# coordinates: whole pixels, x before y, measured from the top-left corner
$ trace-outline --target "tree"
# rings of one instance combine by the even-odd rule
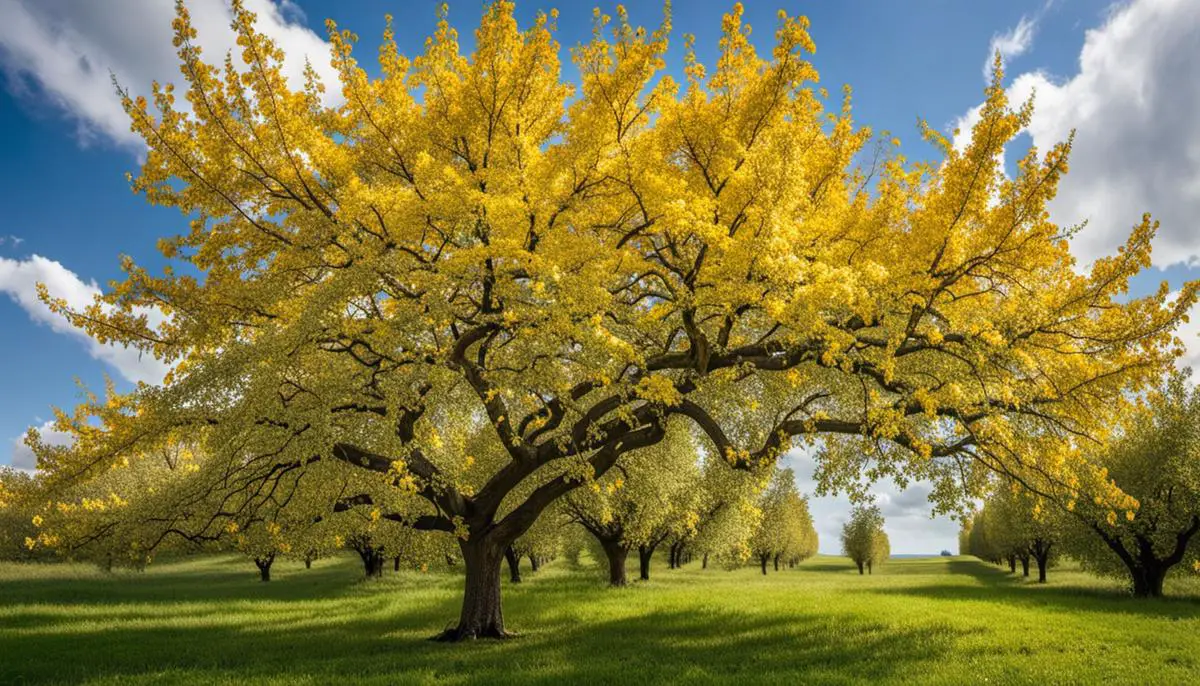
[[[598,13],[593,39],[571,51],[579,73],[577,88],[562,80],[552,15],[519,30],[510,1],[486,5],[471,56],[464,56],[444,12],[422,55],[403,57],[389,22],[374,79],[352,57],[353,35],[328,24],[344,104],[324,107],[314,71],[302,90],[291,90],[281,72],[282,50],[254,28],[255,16],[234,0],[241,61],[205,62],[186,8],[180,3],[174,31],[185,86],[154,86],[149,100],[122,92],[123,104],[148,149],[133,189],[188,216],[189,230],[159,242],[170,268],[157,275],[124,258],[126,277],[81,311],[46,293],[51,307],[100,341],[130,346],[175,365],[167,381],[106,402],[86,402],[54,423],[76,439],[67,449],[45,445],[31,435],[53,491],[87,479],[181,431],[194,438],[230,478],[246,511],[315,481],[301,475],[327,462],[410,484],[423,503],[383,517],[457,536],[466,572],[462,611],[445,639],[504,636],[499,577],[504,553],[558,498],[609,473],[625,456],[663,440],[670,416],[688,419],[735,469],[767,467],[800,437],[846,438],[830,456],[830,480],[849,484],[870,464],[874,473],[929,478],[941,509],[978,495],[983,472],[1002,470],[1029,479],[1102,481],[1068,436],[1102,434],[1128,403],[1125,393],[1171,363],[1176,323],[1195,301],[1195,287],[1126,300],[1127,281],[1148,263],[1154,224],[1144,217],[1121,253],[1078,275],[1062,231],[1044,212],[1065,169],[1069,143],[1025,156],[1010,179],[997,158],[1030,117],[1030,107],[1009,108],[998,68],[968,146],[958,151],[928,126],[923,132],[946,156],[942,164],[911,164],[881,144],[869,169],[854,165],[872,134],[853,124],[848,103],[828,114],[815,83],[807,19],[781,15],[769,57],[756,54],[738,4],[725,18],[716,67],[706,71],[686,45],[683,87],[663,74],[670,22],[649,33]],[[208,537],[215,522],[190,510],[157,513],[161,530]],[[486,434],[487,454],[464,454],[459,435]],[[1113,509],[1132,507],[1117,490],[1098,491]],[[364,492],[329,500],[373,508]],[[540,484],[521,499],[509,499],[529,479]]]
[[[872,570],[875,564],[882,564],[890,554],[890,544],[883,530],[884,520],[878,505],[860,505],[853,508],[850,519],[843,527],[842,538],[843,554],[849,557],[856,565],[860,574]]]
[[[1145,406],[1125,419],[1122,435],[1102,452],[1099,460],[1115,484],[1138,501],[1138,508],[1118,517],[1093,501],[1082,498],[1064,503],[1075,523],[1065,541],[1073,557],[1079,558],[1086,568],[1105,574],[1125,574],[1130,578],[1133,594],[1142,597],[1160,597],[1163,593],[1163,582],[1169,571],[1185,560],[1200,528],[1200,392],[1190,386],[1187,374],[1173,373],[1147,396]]]
[[[570,519],[584,528],[596,539],[608,562],[610,586],[626,585],[625,564],[630,550],[638,550],[639,578],[649,580],[651,559],[658,546],[676,531],[694,522],[700,470],[698,446],[683,422],[673,422],[670,435],[661,443],[631,454],[608,476],[572,493],[565,498],[565,508]]]
[[[991,513],[986,524],[992,544],[1000,548],[1002,555],[1021,563],[1023,576],[1028,577],[1031,559],[1036,563],[1038,570],[1038,583],[1045,583],[1049,566],[1054,562],[1062,536],[1062,513],[1050,502],[1025,488],[1019,483],[1000,480],[984,508]]]
[[[795,477],[792,469],[777,469],[762,496],[760,503],[761,516],[749,543],[750,549],[760,565],[762,573],[766,575],[769,562],[773,562],[774,568],[778,572],[780,560],[797,559],[808,557],[815,553],[817,540],[806,498],[800,495],[795,485]]]

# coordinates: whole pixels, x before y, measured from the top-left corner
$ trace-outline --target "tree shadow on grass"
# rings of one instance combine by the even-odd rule
[[[0,654],[16,657],[0,665],[0,683],[76,682],[81,680],[224,682],[259,680],[372,683],[420,682],[571,683],[749,681],[865,681],[903,674],[919,662],[944,658],[962,632],[940,627],[912,628],[884,624],[849,615],[766,612],[688,611],[654,612],[580,624],[568,613],[550,613],[548,622],[517,640],[448,646],[419,640],[457,607],[457,598],[448,596],[426,606],[373,610],[360,603],[345,605],[302,621],[285,621],[267,612],[228,623],[215,622],[193,627],[157,626],[143,622],[110,622],[102,628],[50,627],[30,632],[11,632],[0,625]],[[534,593],[522,593],[508,610],[511,617],[543,614]]]
[[[1174,620],[1200,618],[1200,599],[1189,597],[1150,599],[1135,598],[1118,587],[1055,586],[1052,582],[1047,585],[1024,583],[1022,576],[977,560],[957,560],[947,563],[951,574],[970,576],[980,582],[977,586],[950,582],[917,586],[874,588],[868,592],[884,595],[895,595],[932,600],[1001,602],[1026,607],[1051,607],[1078,612],[1101,613],[1132,613]]]

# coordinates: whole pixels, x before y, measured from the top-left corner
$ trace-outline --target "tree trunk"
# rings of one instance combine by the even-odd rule
[[[1133,581],[1133,592],[1135,596],[1145,598],[1161,598],[1163,594],[1163,585],[1167,570],[1165,566],[1153,563],[1142,563],[1130,570]]]
[[[393,572],[400,572],[401,562],[401,556],[395,556],[393,559]]]
[[[776,554],[774,557],[774,571],[778,572],[780,568],[780,560],[781,554]]]
[[[767,567],[770,556],[769,554],[760,554],[759,558],[760,560],[761,571],[763,575],[767,575]]]
[[[873,574],[873,562],[869,561],[866,563],[867,573],[869,574]]]
[[[609,586],[618,587],[627,585],[626,574],[626,562],[629,549],[619,543],[619,541],[615,541],[602,542],[602,546],[608,561],[609,567]]]
[[[1030,563],[1030,555],[1024,555],[1019,558],[1022,568],[1022,573],[1023,577],[1029,577]]]
[[[538,557],[532,554],[529,557],[532,572],[538,572],[540,568],[540,562]]]
[[[1016,573],[1016,555],[1009,555],[1007,559],[1008,565],[1009,565],[1010,573]]]
[[[649,580],[650,576],[650,563],[654,552],[654,548],[643,545],[639,547],[639,576],[641,580]]]
[[[709,553],[704,553],[702,560],[702,569],[707,569],[709,557]]]
[[[265,557],[255,559],[254,561],[260,573],[260,580],[263,582],[270,582],[270,570],[275,557],[273,554]]]
[[[305,559],[305,568],[307,569],[311,569],[313,560],[314,559],[310,556],[306,556]]]
[[[511,546],[506,546],[504,555],[508,565],[510,573],[510,581],[513,583],[521,583],[520,562],[520,558]]]
[[[864,573],[864,563],[861,561],[856,561],[857,567],[860,574],[861,575],[865,574]]]
[[[504,629],[501,604],[500,569],[507,545],[481,535],[478,539],[459,540],[465,569],[465,589],[461,614],[457,626],[447,629],[433,639],[450,642],[481,638],[505,638],[509,636]]]
[[[1038,569],[1038,583],[1046,583],[1047,577],[1048,555],[1045,554],[1035,556]]]

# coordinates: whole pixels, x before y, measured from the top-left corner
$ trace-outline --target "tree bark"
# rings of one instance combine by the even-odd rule
[[[275,556],[272,554],[267,556],[259,558],[255,558],[254,562],[260,573],[260,580],[263,582],[269,582],[271,578],[270,575],[270,570],[274,560]]]
[[[778,572],[780,568],[780,560],[781,554],[776,554],[774,557],[774,571]]]
[[[504,629],[501,605],[500,567],[508,545],[486,536],[480,536],[478,540],[473,537],[459,542],[465,568],[465,589],[462,608],[458,625],[448,629],[436,636],[434,640],[450,642],[482,638],[506,638],[510,636]]]
[[[504,555],[508,565],[510,573],[510,579],[511,583],[521,583],[522,580],[520,570],[520,558],[511,546],[506,546]]]
[[[708,565],[709,555],[708,553],[704,553],[702,560],[702,569],[707,569]]]
[[[530,553],[529,558],[532,572],[538,572],[540,568],[540,562],[538,557]]]
[[[767,567],[770,556],[769,554],[760,554],[759,557],[760,561],[761,571],[764,576],[768,574]]]
[[[628,549],[617,540],[601,542],[609,565],[609,584],[615,588],[627,585],[626,572],[626,564]]]
[[[1163,585],[1167,571],[1166,567],[1159,564],[1142,562],[1136,569],[1130,570],[1133,581],[1133,594],[1138,597],[1145,598],[1161,598],[1163,594]]]
[[[1022,577],[1029,577],[1030,567],[1030,555],[1024,555],[1019,558],[1022,568]]]
[[[639,547],[639,578],[644,581],[650,579],[650,564],[654,551],[654,547],[643,545]]]
[[[873,562],[869,561],[866,563],[867,573],[869,574],[873,574]]]
[[[1008,566],[1009,564],[1010,573],[1016,573],[1016,555],[1009,555],[1007,558]]]
[[[861,561],[856,561],[857,567],[860,574],[861,575],[865,574],[864,573],[864,563]]]

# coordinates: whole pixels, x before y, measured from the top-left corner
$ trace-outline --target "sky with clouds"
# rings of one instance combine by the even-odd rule
[[[830,3],[748,0],[745,12],[760,48],[767,48],[778,8],[809,15],[818,49],[813,61],[830,92],[852,85],[857,121],[900,137],[904,154],[916,160],[935,154],[916,134],[918,117],[950,133],[975,121],[994,53],[1003,55],[1010,94],[1019,101],[1035,96],[1035,115],[1018,145],[1045,149],[1075,132],[1071,169],[1050,209],[1061,226],[1088,223],[1071,244],[1083,264],[1113,251],[1146,210],[1162,222],[1151,270],[1136,279],[1134,295],[1200,277],[1200,66],[1200,3],[1195,0],[968,0],[909,3],[863,0]],[[38,300],[37,283],[71,304],[83,304],[119,274],[119,255],[128,254],[152,269],[160,264],[154,240],[186,228],[176,211],[148,206],[130,191],[124,173],[135,170],[141,153],[114,92],[113,78],[136,94],[148,92],[150,82],[179,80],[170,34],[173,3],[168,0],[0,0],[0,197],[6,210],[0,221],[0,462],[31,469],[32,456],[19,440],[27,427],[44,425],[54,406],[71,406],[83,387],[101,388],[107,375],[119,386],[162,379],[163,364],[123,348],[99,345],[73,329]],[[245,0],[288,55],[287,75],[298,80],[306,57],[332,85],[324,26],[326,17],[359,34],[364,55],[373,54],[387,10],[396,14],[397,39],[406,53],[417,52],[434,26],[436,2],[428,0],[381,4],[364,0]],[[929,515],[928,488],[917,482],[904,491],[885,483],[874,486],[896,553],[927,553],[956,548],[956,523]],[[672,35],[695,34],[699,58],[711,63],[727,1],[676,1]],[[566,50],[590,35],[591,2],[520,0],[517,17],[527,23],[537,11],[559,7],[559,39]],[[233,47],[229,8],[219,0],[188,1],[204,53],[218,56]],[[850,504],[842,497],[824,496],[811,501],[824,552],[833,552]],[[450,14],[468,50],[480,2],[451,2]],[[626,2],[633,22],[657,26],[663,10],[660,0]],[[811,456],[798,451],[787,458],[805,492],[813,490]],[[1200,361],[1200,315],[1182,330],[1189,348],[1188,363]],[[668,71],[680,72],[683,40],[672,41]],[[329,87],[326,98],[336,104],[338,89]]]

